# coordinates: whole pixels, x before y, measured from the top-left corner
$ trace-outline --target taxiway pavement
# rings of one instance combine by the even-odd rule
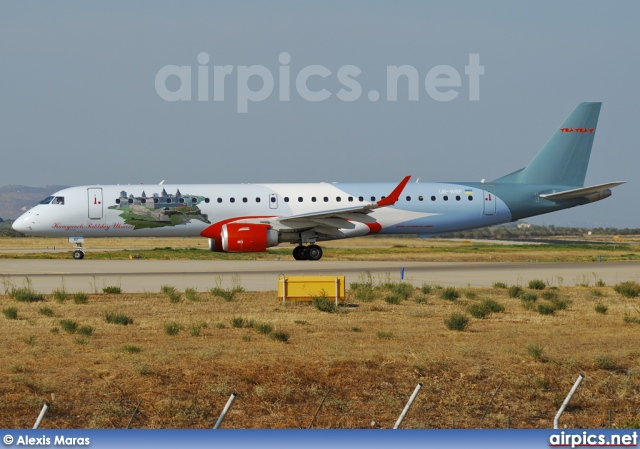
[[[445,286],[468,287],[487,287],[498,281],[513,285],[526,285],[530,279],[541,279],[555,286],[593,285],[600,279],[610,286],[626,280],[640,281],[640,262],[542,263],[402,262],[313,261],[177,261],[155,260],[50,260],[0,259],[0,272],[5,288],[10,285],[21,286],[28,280],[35,290],[45,293],[64,287],[68,292],[101,292],[104,286],[120,286],[124,292],[159,292],[161,285],[171,285],[181,290],[190,287],[202,292],[219,285],[226,289],[236,282],[248,291],[260,291],[277,290],[278,275],[345,275],[347,284],[358,281],[363,274],[368,272],[377,280],[399,280],[403,267],[405,279],[419,287],[425,282]]]

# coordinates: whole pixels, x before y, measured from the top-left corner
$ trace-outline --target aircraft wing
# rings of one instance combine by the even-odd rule
[[[626,181],[620,182],[613,182],[586,187],[559,192],[539,195],[542,198],[552,200],[565,200],[579,198],[604,191],[625,183]]]
[[[270,224],[275,230],[285,230],[296,231],[314,229],[319,233],[338,236],[341,236],[339,229],[351,229],[355,227],[354,222],[358,222],[366,224],[376,223],[375,219],[369,216],[371,212],[377,209],[394,205],[398,200],[401,194],[408,182],[411,176],[406,176],[394,189],[389,195],[376,202],[373,202],[351,207],[337,209],[325,210],[298,215],[279,217],[257,218],[242,219],[235,221],[241,223],[255,223]]]

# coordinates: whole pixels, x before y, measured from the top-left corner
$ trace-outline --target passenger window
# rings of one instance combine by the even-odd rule
[[[261,200],[260,197],[256,197],[256,201],[258,204]]]
[[[316,202],[316,197],[312,197],[311,200],[312,202]]]
[[[167,198],[167,201],[165,202],[170,203],[172,202],[172,199],[171,198]]]
[[[298,202],[303,202],[303,197],[298,197]]]
[[[424,199],[424,197],[423,196],[419,196],[418,199],[419,201],[423,201]]]
[[[289,202],[289,197],[284,197],[284,202]]]
[[[473,201],[473,196],[471,195],[469,195],[468,198],[469,201]]]
[[[132,204],[133,203],[133,199],[131,198],[129,198],[128,201],[129,204]],[[168,201],[170,202],[170,198]]]
[[[371,196],[371,201],[375,202],[376,201],[376,197],[375,196]]]
[[[217,202],[220,203],[222,203],[222,198],[217,198]]]
[[[431,201],[436,201],[436,197],[435,196],[431,196]]]
[[[231,197],[230,200],[231,203],[235,203],[235,198]]]
[[[154,198],[154,203],[159,203],[159,199],[158,198]]]
[[[324,202],[328,202],[329,200],[329,198],[327,197],[322,198],[324,199]]]
[[[443,200],[446,201],[448,201],[448,196],[444,195],[446,196],[443,196]]]
[[[359,201],[362,202],[364,201],[364,197],[363,196],[359,196]]]
[[[249,200],[245,197],[243,197],[243,203],[247,203],[248,201]]]
[[[353,197],[349,196],[348,199],[349,202],[353,202]]]
[[[146,199],[145,198],[141,198],[141,202],[142,204],[146,204]]]
[[[411,201],[411,196],[406,196],[406,201]]]
[[[205,198],[205,203],[209,203],[210,201],[210,199],[209,198]],[[157,202],[157,199],[154,199],[154,202]]]
[[[180,203],[184,203],[184,198],[180,198],[179,201]]]
[[[336,201],[339,202],[341,201],[341,197],[336,197]]]
[[[276,202],[276,197],[271,197],[270,200],[273,204],[274,203]]]
[[[120,204],[120,199],[118,198],[115,200],[116,204]]]
[[[460,196],[456,196],[456,201],[460,201],[461,197]]]
[[[197,198],[192,198],[191,202],[194,204],[197,203]]]

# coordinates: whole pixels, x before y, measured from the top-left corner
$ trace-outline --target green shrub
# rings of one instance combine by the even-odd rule
[[[498,282],[498,281],[493,283],[493,288],[496,289],[507,289],[507,284],[503,282]]]
[[[122,291],[121,287],[117,286],[105,286],[102,290],[103,293],[108,294],[120,294],[123,292]]]
[[[523,289],[519,286],[515,285],[508,288],[508,296],[512,298],[518,298],[522,295],[523,291]]]
[[[62,319],[61,321],[60,319],[60,324],[63,330],[68,333],[75,333],[77,330],[78,326],[77,322],[70,319]]]
[[[197,290],[193,288],[186,288],[185,291],[185,296],[187,300],[194,301],[199,301],[200,298],[199,298]]]
[[[393,296],[397,296],[401,301],[406,300],[411,296],[414,290],[414,286],[412,284],[405,282],[386,282],[381,286],[385,289],[391,292]]]
[[[55,300],[60,303],[64,302],[68,298],[69,294],[63,289],[57,289],[52,292],[52,294]]]
[[[537,307],[538,312],[543,315],[551,315],[555,314],[556,308],[551,304],[539,304]]]
[[[273,330],[273,325],[272,325],[268,323],[257,323],[254,328],[260,333],[265,334],[270,334]]]
[[[556,297],[555,299],[550,300],[550,301],[553,305],[553,307],[557,310],[566,310],[570,302],[569,300]]]
[[[324,296],[320,296],[318,297],[313,297],[312,302],[313,306],[317,309],[324,312],[331,313],[336,312],[337,308],[335,302]]]
[[[403,299],[402,296],[395,293],[391,293],[391,294],[386,295],[384,299],[388,304],[397,305],[401,303]]]
[[[9,296],[17,301],[22,302],[39,302],[45,300],[45,295],[36,292],[29,287],[20,287],[18,288],[12,288],[10,292],[9,291]]]
[[[533,302],[537,300],[538,299],[537,295],[531,292],[525,292],[520,295],[520,299],[525,302]]]
[[[128,325],[133,323],[134,320],[122,313],[107,312],[105,316],[106,322],[112,324]]]
[[[282,331],[277,331],[269,334],[269,336],[272,340],[279,341],[284,343],[288,342],[288,341],[290,337],[289,333]]]
[[[605,287],[606,285],[602,278],[599,278],[596,283],[595,286],[598,287]]]
[[[142,350],[140,347],[133,345],[126,345],[121,349],[125,352],[132,354],[136,354],[142,352]]]
[[[75,304],[87,304],[89,299],[88,295],[82,292],[78,292],[78,293],[73,294],[73,300]]]
[[[594,357],[594,365],[600,369],[607,370],[611,370],[616,369],[616,365],[612,358],[610,356],[599,354]]]
[[[244,319],[246,318],[240,317],[233,317],[231,320],[231,326],[235,328],[252,328],[256,325],[255,324],[254,320]]]
[[[244,288],[240,286],[235,286],[231,288],[226,289],[219,287],[215,287],[210,290],[210,293],[215,296],[223,298],[226,302],[232,301],[237,293],[244,292]]]
[[[375,300],[377,295],[376,292],[372,286],[363,286],[354,288],[352,283],[352,290],[354,293],[354,299],[357,301],[366,303]]]
[[[468,306],[467,310],[471,316],[475,318],[482,319],[489,315],[491,311],[485,304],[481,303],[475,303]]]
[[[48,307],[44,307],[39,310],[39,312],[40,314],[46,316],[51,317],[54,315],[54,311],[50,308]]]
[[[86,336],[91,336],[93,332],[94,328],[88,325],[83,325],[85,326],[81,326],[77,329],[77,333]]]
[[[393,337],[393,333],[391,332],[386,332],[380,331],[376,333],[376,336],[381,339],[389,339]]]
[[[628,281],[619,284],[614,287],[615,291],[625,297],[630,298],[634,298],[639,296],[640,292],[640,285],[636,282],[632,281]]]
[[[17,319],[18,315],[18,311],[17,308],[13,307],[9,307],[2,310],[3,313],[7,319],[11,319],[13,320]]]
[[[463,314],[457,313],[452,313],[449,318],[445,319],[444,322],[448,329],[458,331],[462,331],[466,330],[469,324],[469,318]]]
[[[482,304],[486,307],[493,313],[499,313],[504,312],[505,308],[505,307],[500,304],[496,301],[492,299],[486,299],[482,301]]]
[[[428,303],[428,299],[426,296],[418,295],[417,297],[416,295],[415,302],[418,304],[426,304]]]
[[[420,290],[423,294],[427,295],[431,293],[433,289],[433,287],[431,284],[423,283]]]
[[[456,301],[460,296],[460,293],[453,287],[445,287],[440,294],[440,298],[446,300],[452,301]]]
[[[208,327],[206,322],[201,322],[199,323],[192,323],[190,327],[190,335],[196,337],[201,335],[202,331]]]
[[[546,285],[546,284],[543,280],[537,279],[533,279],[529,281],[528,285],[529,289],[541,290],[545,289]]]
[[[595,311],[600,314],[606,314],[608,310],[608,308],[606,305],[599,303],[595,305]]]
[[[551,301],[554,301],[558,299],[558,293],[555,291],[546,291],[541,294],[541,295],[543,299]]]
[[[88,340],[82,337],[78,337],[74,339],[74,343],[78,344],[79,345],[84,345],[88,344]]]
[[[630,314],[626,313],[625,314],[623,319],[625,323],[632,324],[640,324],[640,318],[636,316],[631,316]]]
[[[308,325],[309,323],[307,321],[303,320],[294,320],[294,323],[300,325]]]
[[[362,332],[362,329],[359,327],[352,327],[349,329],[353,332]]]
[[[530,342],[527,346],[527,351],[530,356],[537,360],[541,361],[545,360],[543,355],[544,349],[542,346],[531,343]]]
[[[175,321],[173,321],[164,324],[164,331],[167,335],[174,336],[178,334],[182,329],[183,328],[181,324]]]
[[[167,285],[163,285],[162,287],[161,285],[161,292],[168,298],[171,303],[176,303],[180,302],[181,298],[181,295],[174,286]]]
[[[473,290],[468,290],[466,291],[465,292],[465,297],[472,300],[477,298],[477,293]]]

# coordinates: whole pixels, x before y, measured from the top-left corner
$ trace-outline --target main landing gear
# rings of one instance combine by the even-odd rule
[[[294,248],[293,252],[293,256],[295,260],[320,260],[323,254],[322,248],[314,244],[305,247],[305,246],[300,245]]]

